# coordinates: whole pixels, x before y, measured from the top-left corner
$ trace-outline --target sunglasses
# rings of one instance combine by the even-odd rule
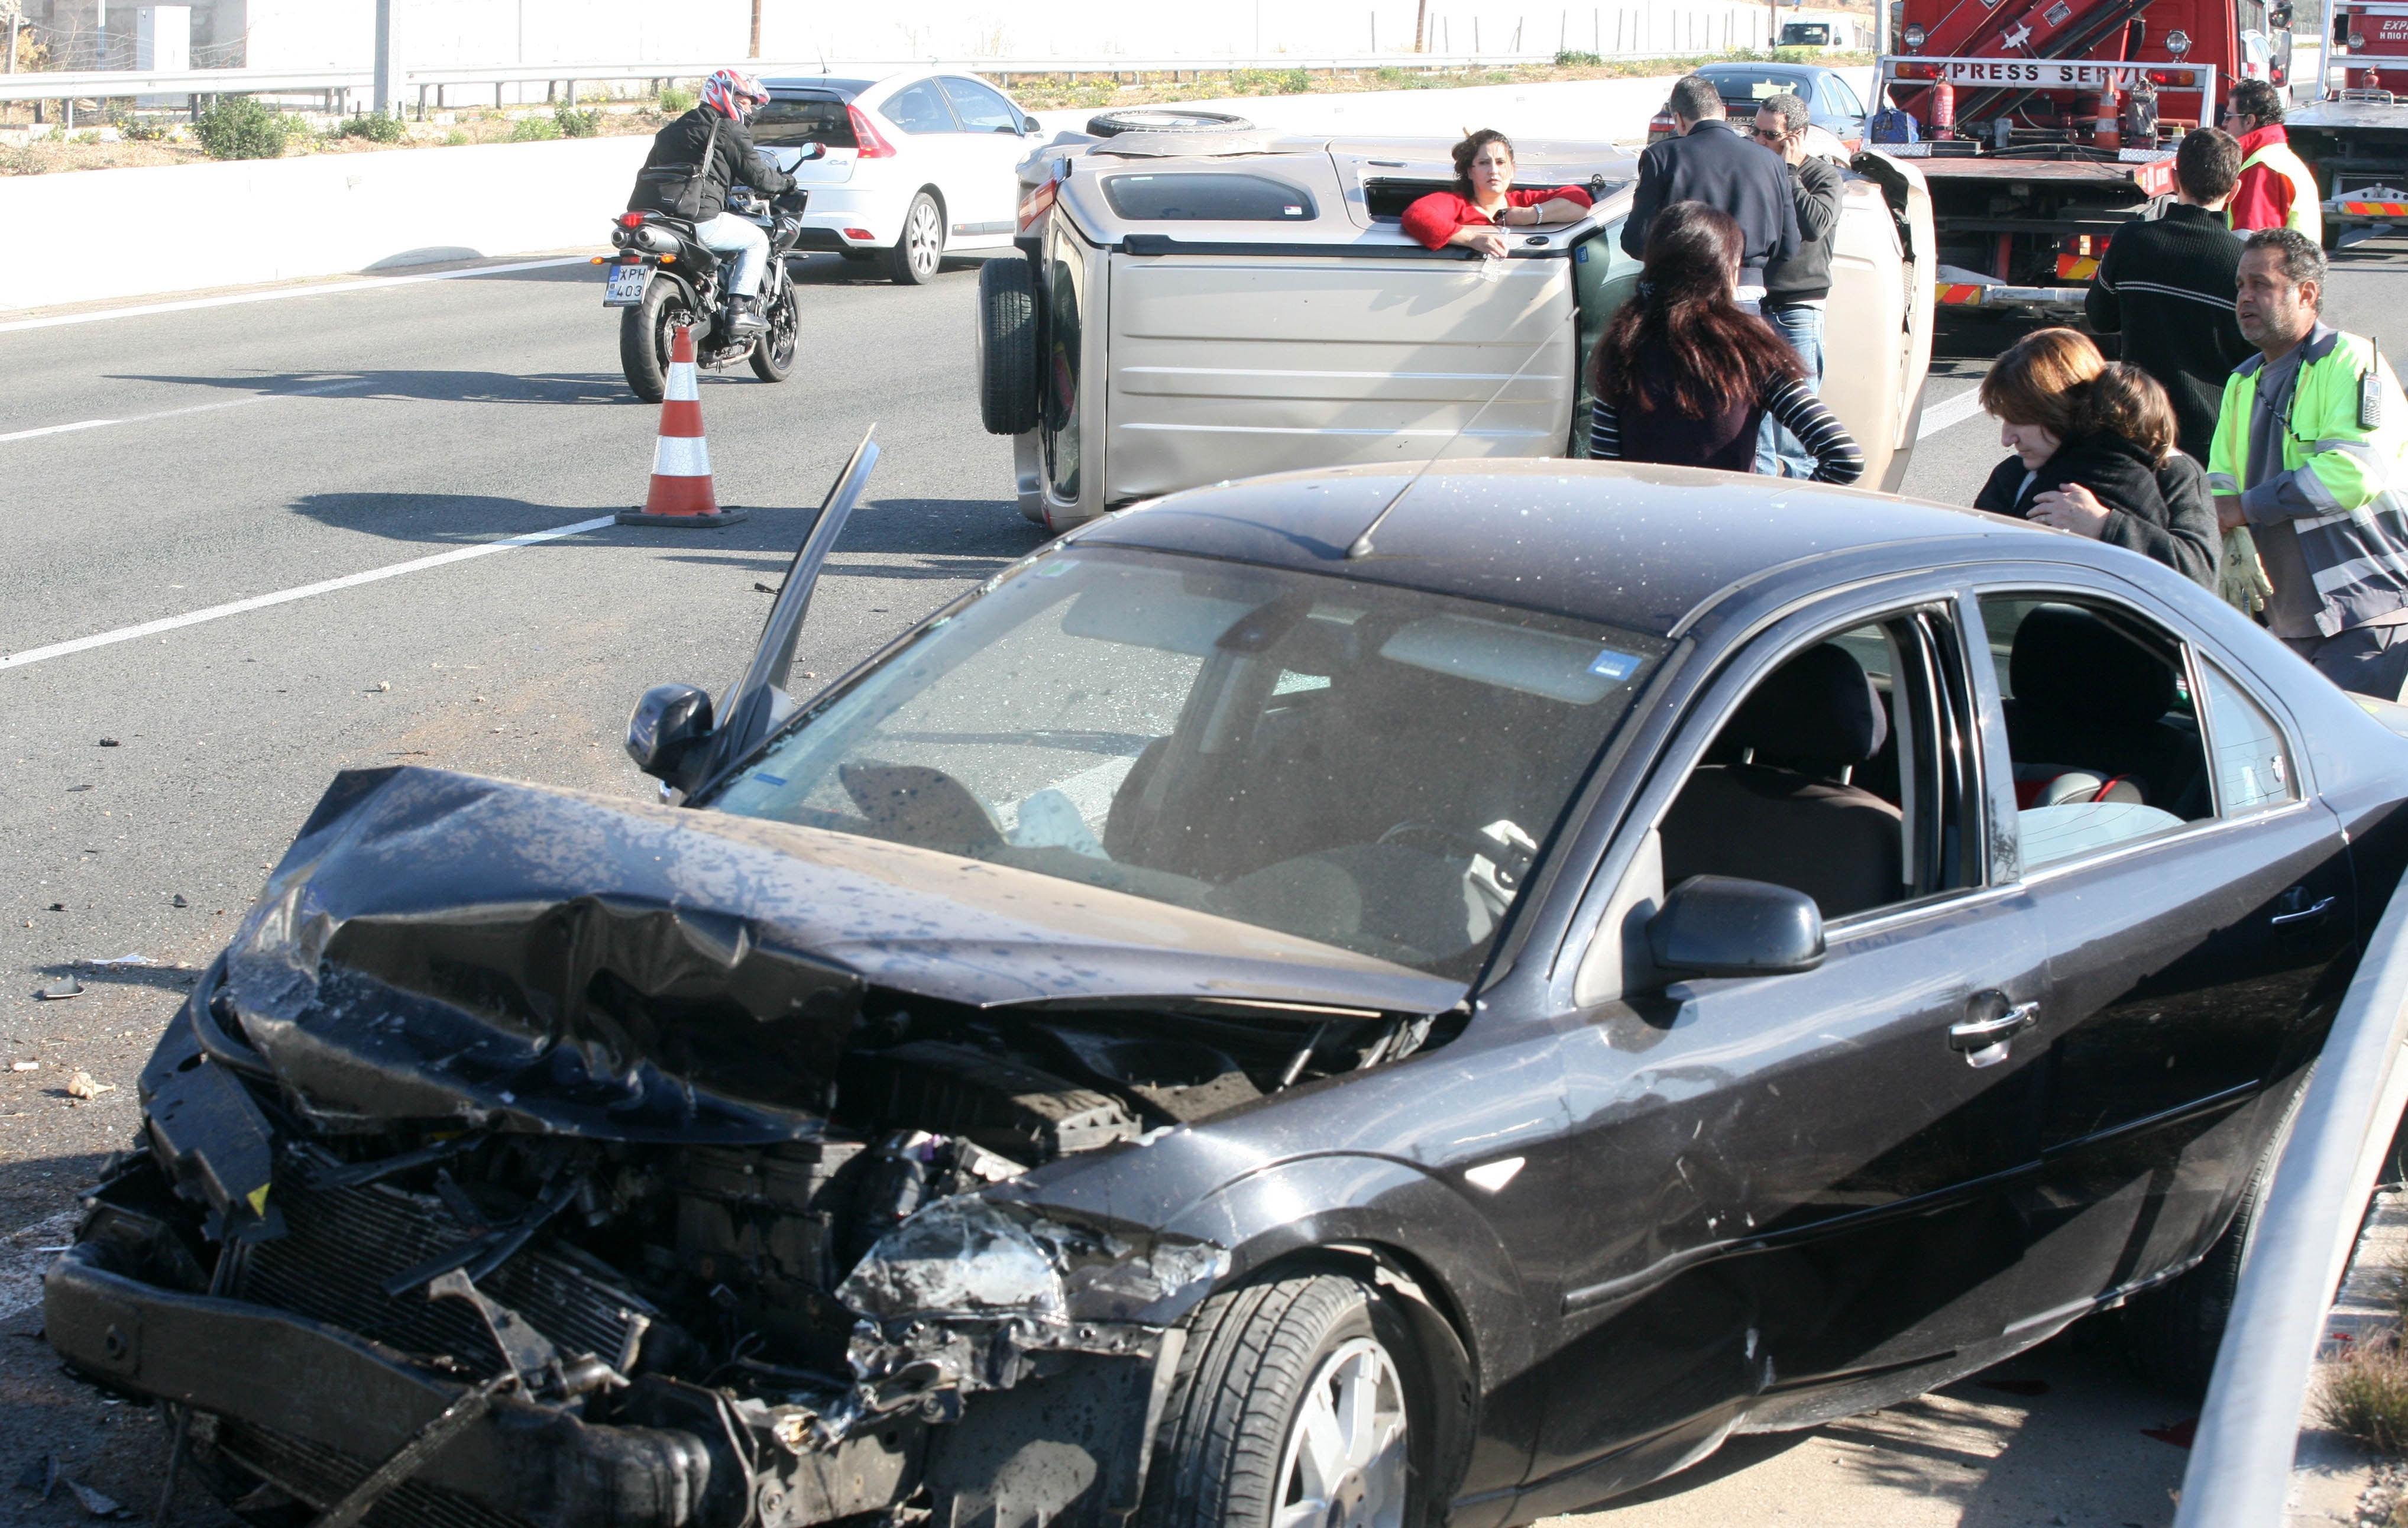
[[[1785,141],[1789,136],[1786,132],[1768,132],[1760,128],[1753,130],[1753,136],[1761,143],[1776,146]]]

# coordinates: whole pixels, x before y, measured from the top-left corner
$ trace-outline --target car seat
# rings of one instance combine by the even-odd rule
[[[1667,888],[1699,873],[1736,877],[1789,887],[1813,896],[1827,920],[1894,901],[1904,893],[1901,814],[1899,808],[1838,776],[1881,752],[1888,733],[1885,709],[1860,664],[1843,649],[1827,642],[1797,655],[1757,685],[1719,734],[1706,762],[1694,771],[1660,828]]]
[[[2137,789],[2141,801],[2186,819],[2203,815],[2204,774],[2198,731],[2184,719],[2168,715],[2177,698],[2174,668],[2100,616],[2077,606],[2051,604],[2033,607],[2017,627],[2010,655],[2009,677],[2014,697],[2003,703],[2011,750],[2020,781],[2028,770],[2043,778],[2083,770]]]

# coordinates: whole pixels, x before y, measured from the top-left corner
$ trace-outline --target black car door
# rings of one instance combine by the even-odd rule
[[[1567,1511],[1660,1472],[1717,1438],[1743,1406],[1810,1418],[1882,1382],[1897,1383],[1996,1330],[1996,1310],[2011,1305],[2024,1234],[1998,1185],[2036,1156],[2040,1074],[2021,1047],[1974,1031],[2006,1022],[2041,994],[2045,951],[2031,907],[2016,888],[1991,885],[1958,606],[1945,594],[1842,618],[1794,619],[1756,640],[1708,692],[1670,747],[1627,832],[1652,831],[1608,910],[1598,948],[1627,966],[1582,982],[1620,994],[1585,1007],[1562,1042],[1572,1150],[1564,1213],[1578,1222],[1553,1355],[1531,1378],[1548,1401],[1523,1513]],[[1747,979],[1677,979],[1631,952],[1645,917],[1690,872],[1782,880],[1824,901],[1829,951],[1818,970]],[[1847,738],[1812,743],[1822,708],[1845,703],[1851,664],[1873,679],[1887,733],[1867,758],[1833,759]],[[1759,792],[1812,807],[1784,828],[1777,812],[1699,850],[1694,803],[1708,789]],[[1886,854],[1888,892],[1870,898],[1835,861]],[[1891,823],[1892,846],[1811,821],[1817,814]],[[1823,675],[1822,688],[1789,681],[1806,668]],[[1786,758],[1784,737],[1816,755]]]
[[[2337,819],[2304,788],[2295,748],[2274,705],[2216,655],[2181,638],[2165,615],[2103,586],[2092,590],[2014,588],[1983,592],[1976,615],[1992,652],[1985,750],[1993,777],[2011,774],[2019,795],[2020,878],[2042,918],[2049,949],[2048,999],[2025,1044],[2048,1050],[2049,1088],[2042,1136],[2045,1171],[2023,1198],[2032,1229],[2030,1321],[2062,1321],[2198,1255],[2223,1226],[2288,1089],[2270,1090],[2330,1017],[2345,987],[2357,918],[2347,849]],[[2098,801],[2089,781],[2116,780]]]

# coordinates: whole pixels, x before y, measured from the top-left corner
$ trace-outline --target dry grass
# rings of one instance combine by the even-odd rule
[[[2377,1452],[2408,1455],[2408,1360],[2395,1340],[2364,1343],[2329,1371],[2316,1402],[2316,1417],[2324,1425],[2351,1437]]]

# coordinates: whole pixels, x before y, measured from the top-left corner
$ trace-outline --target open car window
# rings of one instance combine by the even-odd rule
[[[2023,867],[2028,870],[2164,834],[2215,815],[2215,794],[2184,644],[2157,622],[2117,603],[2037,594],[1990,593],[1979,601],[1985,631],[2002,701]]]
[[[1501,606],[1303,574],[1158,554],[1081,549],[1049,556],[931,627],[780,737],[710,804],[721,809],[908,843],[1216,913],[1453,977],[1475,971],[1543,845],[1665,644],[1635,634]]]
[[[1866,914],[1963,887],[1979,878],[1964,850],[1977,812],[1963,763],[1971,720],[1950,609],[1938,606],[1909,608],[1831,634],[1787,653],[1729,712],[1659,825],[1663,884],[1668,891],[1694,875],[1724,876],[1784,886],[1812,895],[1827,921]]]

